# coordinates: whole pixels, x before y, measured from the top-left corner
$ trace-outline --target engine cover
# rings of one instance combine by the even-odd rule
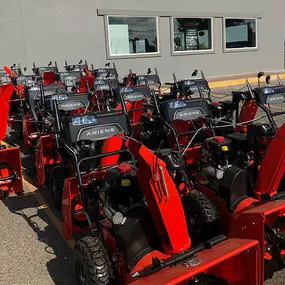
[[[245,153],[249,151],[249,145],[247,135],[245,134],[235,132],[235,133],[230,134],[225,137],[228,139],[232,142],[232,150],[235,154],[236,153],[239,151],[241,151]]]
[[[214,154],[222,155],[222,153],[231,149],[231,141],[223,137],[217,136],[208,139],[204,141],[203,148],[205,148],[209,151]]]
[[[285,99],[285,87],[283,86],[269,86],[271,87],[266,87],[256,88],[254,91],[257,100],[262,104],[280,104],[284,103]]]
[[[258,136],[270,137],[274,135],[275,134],[273,129],[271,125],[270,124],[256,123],[254,124],[249,124],[247,127],[247,134],[248,138],[252,138]]]
[[[196,120],[196,119],[208,117],[210,114],[208,104],[205,100],[201,99],[189,100],[175,99],[177,100],[170,100],[162,102],[159,103],[159,105],[160,111],[162,115],[167,122],[172,122],[176,120],[181,120],[185,121]]]
[[[128,164],[121,164],[119,167],[111,169],[107,174],[104,179],[107,182],[108,186],[105,190],[106,195],[108,198],[109,204],[117,210],[122,211],[124,207],[129,207],[133,203],[140,203],[142,200],[142,193],[138,182],[136,178],[136,173],[135,169]]]
[[[145,255],[158,248],[160,244],[160,239],[159,237],[151,216],[145,207],[139,206],[132,209],[128,212],[127,218],[124,224],[117,229],[116,234],[116,239],[118,246],[123,252],[124,258],[125,263],[128,270],[131,271],[134,267]]]
[[[231,147],[232,142],[229,140],[223,137],[217,136],[204,140],[202,148],[202,162],[208,166],[213,164],[216,168],[218,165],[223,166],[227,165],[227,158],[231,153]]]
[[[233,211],[238,204],[241,198],[247,196],[247,173],[246,171],[234,166],[231,166],[225,170],[223,177],[219,182],[219,194],[226,202],[229,209]]]
[[[87,140],[88,141],[98,141],[103,140],[122,133],[131,133],[131,128],[127,113],[120,111],[111,111],[109,112],[104,112],[90,113],[66,117],[61,120],[63,127],[63,132],[66,142],[70,145],[75,142]]]

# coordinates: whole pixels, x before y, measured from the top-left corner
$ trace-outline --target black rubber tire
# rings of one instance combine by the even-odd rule
[[[99,238],[92,236],[86,236],[77,241],[74,248],[73,255],[73,268],[75,284],[84,284],[81,280],[82,280],[79,275],[83,273],[85,280],[85,284],[89,285],[105,285],[109,283],[111,278],[111,264],[107,252]]]
[[[64,181],[67,177],[67,171],[63,168],[56,168],[52,170],[49,177],[49,186],[51,190],[52,194],[53,201],[56,209],[61,210],[62,202],[62,198],[64,187]]]
[[[182,197],[182,201],[185,213],[188,229],[189,235],[192,241],[195,245],[199,243],[204,242],[222,233],[221,232],[220,217],[215,205],[210,198],[203,193],[198,191],[194,191],[189,193]]]

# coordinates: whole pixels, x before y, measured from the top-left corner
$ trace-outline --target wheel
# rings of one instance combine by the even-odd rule
[[[52,170],[49,177],[49,186],[52,192],[52,195],[55,207],[57,208],[55,209],[61,210],[62,200],[63,191],[64,187],[64,180],[65,180],[67,176],[66,174],[67,174],[65,169],[60,167],[57,167]]]
[[[204,242],[220,234],[221,234],[220,218],[215,205],[204,193],[198,191],[194,191],[182,197],[183,208],[184,208],[189,234],[191,239],[194,244]]]
[[[74,276],[76,284],[87,285],[105,285],[109,283],[111,275],[111,264],[109,258],[105,249],[102,243],[99,238],[92,236],[86,236],[77,241],[73,253],[73,264]]]

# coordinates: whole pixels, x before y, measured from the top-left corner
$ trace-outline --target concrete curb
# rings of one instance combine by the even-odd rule
[[[209,80],[209,84],[210,88],[219,88],[232,86],[243,85],[245,84],[245,78],[248,78],[249,83],[254,84],[258,83],[257,77],[246,77],[246,75],[244,75],[244,78],[236,78],[225,80],[224,81],[222,77],[221,80],[217,80],[213,81]],[[273,81],[277,80],[276,73],[275,75],[271,75],[271,81]],[[282,74],[279,74],[280,79],[285,79],[285,73],[280,73]],[[265,77],[261,78],[261,82],[264,83],[265,81]]]
[[[209,78],[208,80],[209,86],[211,89],[228,87],[234,86],[245,85],[245,79],[247,78],[250,84],[257,84],[258,80],[256,74],[250,73],[252,74],[242,74],[234,76],[224,76],[216,78]],[[285,75],[284,70],[280,72],[269,72],[265,74],[271,76],[271,82],[273,82],[277,80],[277,78],[276,74],[278,74],[280,78],[281,79],[285,79]],[[162,92],[166,92],[170,90],[170,87],[162,86],[161,90]],[[265,85],[265,77],[264,75],[261,79],[261,83]]]

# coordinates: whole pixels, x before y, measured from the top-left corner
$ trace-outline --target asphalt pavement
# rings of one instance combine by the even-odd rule
[[[20,198],[9,198],[8,200],[0,202],[0,285],[36,285],[40,284],[44,285],[53,284],[61,285],[68,284],[73,284],[71,260],[72,250],[63,238],[55,224],[46,210],[51,209],[58,222],[59,216],[49,203],[48,189],[40,189],[39,192],[43,198],[40,202],[34,193],[30,193]],[[231,100],[230,91],[239,89],[243,86],[234,86],[236,87],[221,88],[212,90],[212,97],[214,101],[225,100]],[[30,156],[23,152],[22,154],[24,173],[28,177],[32,183],[36,180]],[[266,281],[265,285],[278,285],[285,284],[285,269],[274,274],[273,278]],[[20,143],[15,134],[11,131],[8,135],[8,143]],[[285,121],[282,116],[277,123],[280,125]]]
[[[59,213],[52,208],[48,189],[38,189],[36,193],[32,191],[37,189],[27,182],[25,182],[25,191],[28,193],[24,196],[10,198],[4,201],[0,201],[0,285],[50,285],[55,284],[59,285],[70,284],[74,284],[72,268],[72,249],[62,237],[55,224],[60,222],[58,218],[51,220],[52,216],[46,214],[51,212],[59,217]],[[23,171],[25,177],[35,184],[35,174],[31,158],[28,152],[25,151],[16,133],[9,129],[8,136],[6,142],[12,145],[20,144],[21,149],[24,150],[21,154]]]
[[[40,284],[44,285],[53,284],[73,284],[72,280],[71,261],[71,250],[58,232],[36,200],[33,194],[26,195],[28,196],[17,198],[12,198],[0,204],[0,243],[1,247],[0,254],[0,284],[15,285],[35,285]]]

